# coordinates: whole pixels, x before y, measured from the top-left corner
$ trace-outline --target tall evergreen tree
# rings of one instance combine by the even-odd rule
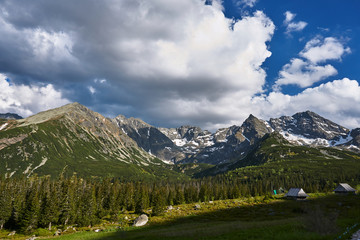
[[[154,216],[161,215],[164,213],[166,204],[165,201],[166,201],[165,197],[163,193],[164,192],[158,189],[154,189],[152,195],[153,193],[153,200],[152,204],[153,208],[152,209],[152,213]]]
[[[146,189],[146,187],[142,186],[141,186],[137,195],[136,203],[135,208],[135,212],[137,213],[141,213],[149,207],[149,194]]]
[[[44,195],[42,199],[41,206],[40,218],[39,222],[40,226],[44,228],[47,227],[50,232],[53,223],[54,223],[58,222],[59,216],[60,215],[59,202],[58,193],[56,187],[52,184],[46,189]]]
[[[3,229],[4,224],[8,221],[11,216],[12,210],[12,201],[11,197],[12,193],[11,189],[9,188],[9,184],[6,183],[8,182],[0,181],[0,230]]]
[[[25,208],[24,208],[22,213],[21,214],[20,227],[22,232],[29,232],[32,230],[37,228],[39,217],[40,203],[36,183],[34,183],[32,187],[28,190],[25,201]]]

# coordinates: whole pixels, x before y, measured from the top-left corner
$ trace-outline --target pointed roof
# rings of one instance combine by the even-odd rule
[[[290,188],[290,189],[285,195],[285,196],[290,197],[308,197],[308,196],[302,188]]]
[[[355,192],[356,190],[349,185],[350,184],[344,183],[340,183],[336,188],[334,191],[337,192]]]

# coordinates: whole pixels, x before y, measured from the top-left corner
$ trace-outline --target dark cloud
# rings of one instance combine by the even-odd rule
[[[57,1],[37,0],[31,1],[5,0],[0,3],[0,53],[0,72],[10,77],[14,83],[27,85],[50,84],[62,93],[62,98],[71,101],[77,101],[105,114],[113,116],[119,114],[141,117],[148,121],[167,126],[180,123],[195,124],[208,127],[214,124],[227,124],[245,117],[247,113],[234,113],[234,109],[245,107],[246,101],[235,99],[243,95],[247,99],[260,92],[265,81],[265,73],[260,67],[266,58],[270,56],[266,44],[271,38],[275,26],[263,13],[258,12],[235,23],[230,19],[225,18],[220,1],[212,1],[212,6],[200,0],[168,1],[155,0],[151,1],[133,0],[120,1],[70,0]],[[96,82],[96,79],[107,79],[104,83]],[[233,31],[228,27],[233,24]]]

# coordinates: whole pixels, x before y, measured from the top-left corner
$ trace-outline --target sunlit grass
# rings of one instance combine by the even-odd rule
[[[360,196],[337,196],[333,194],[313,194],[308,201],[295,201],[279,199],[272,199],[266,202],[262,201],[263,197],[228,200],[200,203],[201,209],[196,211],[193,204],[186,204],[175,206],[173,210],[165,212],[163,216],[150,217],[148,226],[138,228],[132,227],[131,224],[136,215],[131,213],[122,213],[121,229],[116,229],[116,225],[110,227],[109,225],[97,226],[101,228],[111,228],[99,233],[91,231],[65,235],[51,239],[69,240],[74,239],[103,239],[108,240],[119,239],[231,239],[335,239],[344,232],[346,228],[360,222]],[[338,214],[336,226],[325,226],[332,232],[326,234],[308,229],[305,220],[319,217],[314,208],[319,208],[325,217],[334,212]],[[350,236],[357,229],[353,229],[346,234],[343,239]]]

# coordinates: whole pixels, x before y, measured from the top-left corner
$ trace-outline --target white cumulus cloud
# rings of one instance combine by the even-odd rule
[[[245,6],[250,7],[254,7],[257,1],[258,0],[233,0],[233,1],[237,7],[241,7]]]
[[[279,77],[276,82],[276,86],[292,84],[298,85],[298,86],[303,88],[311,86],[315,83],[329,77],[337,74],[337,70],[333,66],[329,64],[322,66],[315,65],[298,58],[293,58],[291,62],[283,66],[282,70],[279,73]]]
[[[309,88],[296,95],[292,96],[278,92],[273,92],[266,96],[257,97],[252,100],[252,104],[257,107],[260,116],[267,118],[284,115],[291,115],[297,112],[309,110],[313,111],[333,121],[349,128],[355,128],[360,126],[360,108],[355,107],[360,105],[360,87],[358,81],[345,78],[340,80],[336,80],[326,83],[314,88]]]
[[[0,65],[0,71],[9,72],[16,83],[21,83],[24,76],[45,84],[50,82],[59,89],[65,89],[68,96],[91,107],[92,100],[96,105],[100,102],[117,106],[119,110],[116,114],[123,114],[150,119],[159,119],[156,124],[164,124],[170,125],[191,123],[195,125],[210,126],[209,119],[214,123],[221,122],[225,124],[244,117],[245,113],[234,113],[234,109],[241,109],[253,95],[263,92],[266,75],[262,65],[271,54],[267,45],[273,35],[275,27],[272,21],[260,10],[235,21],[224,16],[222,1],[216,0],[210,5],[200,0],[151,0],[147,1],[139,0],[108,1],[104,2],[78,0],[75,5],[71,0],[56,1],[36,0],[29,2],[14,0],[5,0],[0,6],[7,14],[0,15],[0,19],[6,24],[0,25],[1,36],[10,36],[0,39],[0,62],[5,62],[6,66]],[[253,5],[256,1],[244,1],[248,5]],[[96,94],[89,98],[89,91]],[[106,79],[103,85],[100,79]],[[124,109],[129,112],[119,112]]]
[[[69,103],[69,100],[62,97],[62,93],[56,90],[52,84],[48,84],[43,86],[36,86],[32,85],[28,86],[24,85],[18,85],[10,83],[6,75],[0,73],[0,112],[3,113],[9,112],[16,113],[24,117],[26,117],[39,112],[61,106]]]
[[[27,116],[36,112],[68,103],[69,99],[78,101],[97,111],[139,117],[157,126],[178,126],[184,124],[199,125],[210,130],[235,124],[240,124],[251,112],[261,117],[273,114],[291,114],[312,107],[314,111],[320,108],[313,105],[317,98],[321,102],[326,100],[325,88],[331,89],[331,95],[337,89],[357,88],[352,81],[343,79],[317,88],[311,88],[295,96],[274,92],[266,96],[254,97],[264,92],[266,73],[262,67],[264,61],[272,55],[267,44],[271,41],[275,28],[273,22],[260,10],[236,20],[227,18],[224,14],[221,0],[215,0],[209,5],[203,0],[133,0],[111,1],[65,0],[59,1],[37,0],[30,1],[4,0],[0,2],[0,71],[12,77],[12,85],[5,80],[5,75],[0,76],[0,112],[11,111]],[[279,76],[277,87],[290,83],[305,87],[336,73],[336,69],[324,61],[339,60],[350,49],[339,46],[340,41],[317,39],[321,42],[309,42],[297,57],[284,66]],[[285,16],[285,24],[290,32],[303,30],[307,23],[295,21],[295,14],[288,12]],[[347,101],[333,100],[334,109],[338,109],[355,98],[353,94]],[[255,0],[239,1],[245,6],[254,7]],[[354,112],[346,114],[349,123]],[[336,110],[320,112],[327,114]]]
[[[323,80],[338,73],[336,69],[331,64],[320,65],[329,60],[340,60],[343,55],[351,52],[349,47],[345,47],[338,39],[331,37],[323,39],[321,37],[317,37],[307,42],[304,48],[299,55],[305,59],[295,58],[291,59],[290,63],[284,65],[275,84],[274,89],[279,89],[281,85],[286,85],[293,84],[303,88],[311,86],[315,83]]]
[[[289,11],[287,11],[284,13],[285,17],[284,24],[286,27],[286,33],[289,34],[292,32],[301,31],[307,26],[307,23],[303,21],[299,21],[297,22],[293,21],[296,15],[296,14],[293,13]]]
[[[317,37],[308,42],[307,43],[303,51],[301,51],[300,56],[301,56],[307,59],[313,63],[320,63],[329,60],[341,60],[342,56],[347,53],[351,53],[351,51],[349,47],[345,47],[339,40],[333,37],[329,37],[325,38],[322,42],[321,38]]]

